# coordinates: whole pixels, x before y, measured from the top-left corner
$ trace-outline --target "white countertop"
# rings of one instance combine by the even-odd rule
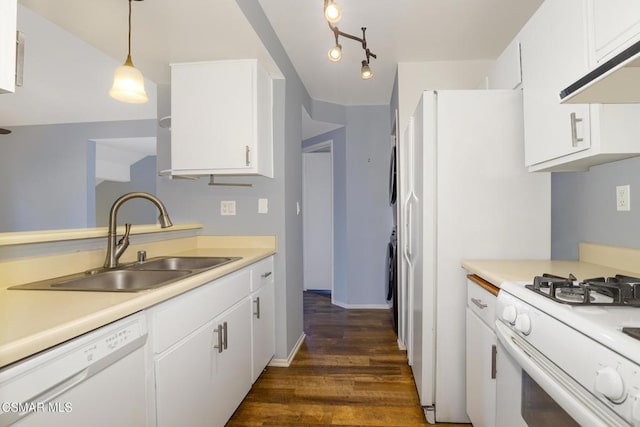
[[[33,290],[9,290],[0,286],[0,367],[4,366],[114,321],[178,295],[244,267],[275,253],[275,237],[267,236],[252,247],[250,241],[242,241],[242,247],[236,247],[238,242],[226,243],[209,239],[199,239],[207,244],[212,243],[210,247],[194,244],[192,249],[184,250],[184,245],[176,252],[167,251],[161,255],[195,256],[216,256],[243,257],[241,259],[181,280],[158,289],[130,293],[126,292],[47,291]],[[49,277],[55,277],[60,274],[53,274]],[[82,271],[82,267],[78,267],[78,271]]]
[[[563,277],[573,274],[579,280],[584,280],[589,278],[613,276],[617,274],[622,274],[636,277],[640,276],[640,249],[620,248],[594,244],[580,243],[580,260],[575,261],[555,260],[463,260],[462,267],[470,273],[475,274],[498,287],[505,281],[523,281],[532,282],[534,277],[547,273]]]
[[[590,278],[612,276],[616,274],[624,274],[632,275],[637,273],[627,272],[621,273],[621,270],[601,265],[577,261],[545,260],[465,260],[462,265],[464,269],[471,273],[479,276],[498,287],[504,282],[509,281],[526,281],[531,282],[534,277],[547,273],[567,278],[569,274],[573,274],[578,280],[582,280]]]

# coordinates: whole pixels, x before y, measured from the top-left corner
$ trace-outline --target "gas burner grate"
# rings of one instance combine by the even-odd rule
[[[549,274],[535,277],[532,285],[525,285],[525,287],[541,295],[560,303],[571,305],[623,306],[640,307],[640,278],[621,275],[617,275],[613,277],[599,277],[585,280],[577,284],[577,278],[571,274],[566,278]],[[595,293],[611,298],[610,302],[597,301],[591,293]]]

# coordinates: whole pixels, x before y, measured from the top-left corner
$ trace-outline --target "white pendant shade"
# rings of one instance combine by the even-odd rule
[[[132,65],[125,63],[117,68],[114,75],[113,85],[110,91],[110,94],[113,98],[123,102],[134,103],[144,103],[148,101],[148,98],[145,91],[143,74]]]

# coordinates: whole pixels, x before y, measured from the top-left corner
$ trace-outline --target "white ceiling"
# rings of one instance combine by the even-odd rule
[[[344,105],[389,104],[397,62],[410,62],[485,59],[495,59],[543,0],[335,0],[343,7],[343,20],[338,25],[340,30],[360,36],[360,27],[366,26],[368,46],[379,58],[370,60],[375,76],[369,81],[360,80],[359,69],[364,56],[358,42],[341,38],[344,59],[339,63],[331,63],[326,56],[327,49],[333,44],[333,36],[323,17],[322,8],[323,0],[256,0],[260,3],[312,98]],[[192,0],[185,2],[170,0],[150,0],[133,3],[132,56],[135,64],[150,81],[160,84],[170,83],[170,63],[177,62],[257,57],[275,77],[281,76],[280,71],[234,0]],[[18,0],[24,5],[96,48],[115,64],[122,63],[126,55],[128,2],[124,0]],[[50,93],[53,110],[63,108],[74,97],[87,96],[86,91],[65,94],[65,103]],[[43,69],[53,76],[61,72],[42,64]],[[106,77],[94,75],[95,79]],[[92,102],[98,102],[93,95]]]
[[[361,27],[366,27],[367,47],[379,57],[370,62],[374,75],[373,79],[364,82],[358,73],[365,54],[358,42],[340,37],[344,55],[339,63],[329,62],[326,51],[334,44],[334,36],[323,17],[323,0],[259,0],[266,14],[312,98],[346,105],[389,104],[397,62],[407,62],[496,59],[540,4],[541,0],[334,0],[342,7],[343,18],[337,25],[341,31],[361,37]]]

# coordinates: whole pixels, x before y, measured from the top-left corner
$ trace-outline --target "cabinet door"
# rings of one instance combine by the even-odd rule
[[[246,299],[212,321],[216,328],[221,324],[223,336],[220,342],[216,332],[216,343],[223,342],[223,350],[215,349],[215,379],[212,385],[212,398],[207,404],[211,409],[213,413],[209,426],[223,426],[228,420],[251,388],[251,299]],[[179,425],[189,425],[183,423]]]
[[[594,66],[614,55],[638,39],[640,35],[640,2],[636,0],[588,0],[590,27],[590,35],[592,62]]]
[[[590,118],[588,105],[560,105],[558,92],[588,70],[588,54],[586,36],[586,6],[583,0],[546,0],[522,30],[521,35],[522,78],[524,111],[525,164],[529,166],[576,152],[588,149],[590,145]]]
[[[17,0],[0,0],[0,93],[11,92],[15,91],[16,39],[17,13]]]
[[[171,74],[172,141],[171,148],[172,170],[244,170],[251,169],[257,136],[256,119],[256,63],[249,61],[221,61],[213,63],[173,64]]]
[[[171,160],[172,173],[176,175],[185,174],[201,175],[210,174],[244,175],[257,174],[273,178],[273,91],[271,78],[264,68],[255,60],[235,60],[197,63],[171,64],[172,125]]]
[[[468,308],[466,308],[466,378],[467,382],[466,391],[467,413],[474,427],[494,427],[496,410],[496,381],[495,376],[496,344],[496,337],[493,331],[475,314]]]
[[[252,363],[252,382],[256,381],[275,353],[275,325],[274,284],[273,280],[252,295],[252,302],[253,306],[252,321],[253,358]]]
[[[212,385],[216,375],[216,359],[212,349],[214,341],[214,329],[212,322],[198,329],[171,349],[155,359],[157,425],[161,427],[188,426],[211,426],[211,420],[214,415],[212,401]]]

